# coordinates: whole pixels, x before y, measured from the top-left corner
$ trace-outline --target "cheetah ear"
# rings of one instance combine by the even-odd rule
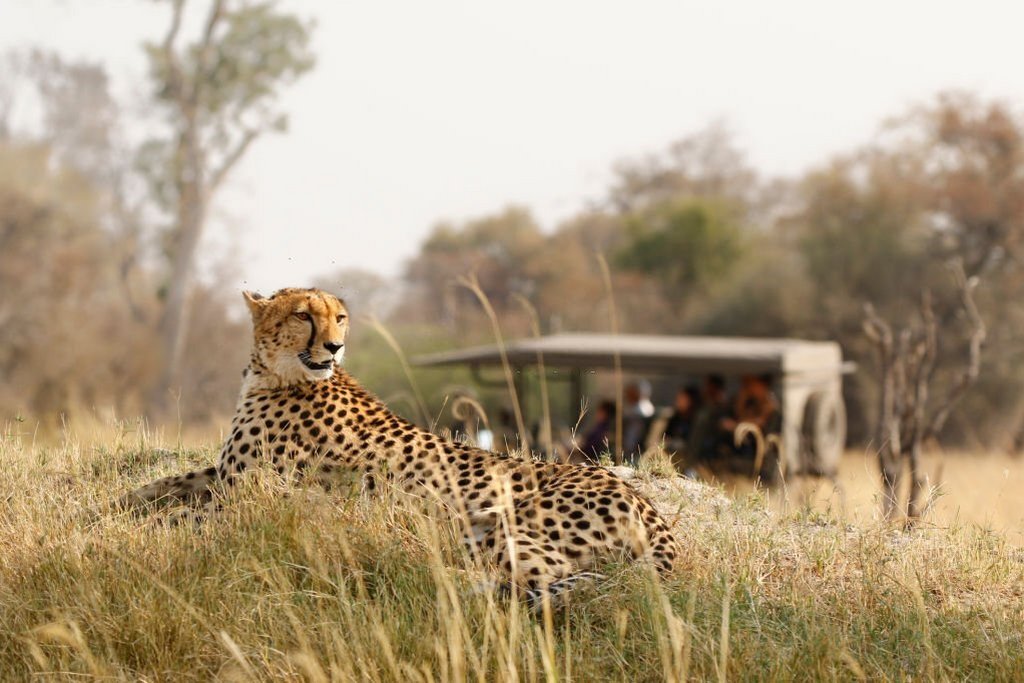
[[[254,317],[262,311],[268,300],[258,293],[248,291],[244,291],[243,296],[250,311],[250,312]]]

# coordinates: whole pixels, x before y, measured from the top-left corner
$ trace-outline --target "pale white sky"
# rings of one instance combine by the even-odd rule
[[[308,283],[315,275],[354,265],[396,275],[435,220],[469,218],[516,202],[530,206],[548,229],[604,191],[615,159],[656,150],[720,117],[726,119],[756,166],[769,174],[796,174],[831,154],[870,140],[880,121],[946,88],[964,88],[1024,103],[1024,4],[1016,1],[862,0],[857,2],[793,1],[518,0],[511,2],[432,0],[291,0],[285,4],[316,20],[317,68],[284,97],[293,125],[289,134],[261,141],[237,172],[221,203],[216,232],[230,224],[244,262],[238,284],[265,290]],[[0,51],[37,44],[106,62],[122,93],[141,93],[145,69],[139,43],[162,33],[167,7],[142,0],[0,0]]]

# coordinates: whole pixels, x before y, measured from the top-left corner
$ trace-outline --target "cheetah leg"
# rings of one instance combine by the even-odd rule
[[[517,515],[521,524],[528,523],[546,540],[566,554],[574,563],[577,571],[591,570],[601,558],[631,557],[653,565],[661,575],[672,572],[679,551],[668,525],[651,503],[633,490],[616,485],[616,481],[601,481],[594,485],[571,480],[551,483],[541,488],[530,498],[517,505]]]
[[[584,488],[579,481],[552,482],[515,503],[513,524],[498,524],[484,546],[493,550],[495,562],[510,577],[509,586],[523,587],[522,597],[536,611],[547,598],[556,606],[581,582],[598,580],[603,577],[593,570],[601,557],[631,556],[648,562],[663,574],[672,572],[678,549],[668,526],[649,502],[628,489],[608,492],[607,486]]]
[[[558,607],[564,605],[567,596],[578,584],[586,582],[600,582],[608,577],[597,572],[583,571],[568,576],[564,578],[539,588],[527,589],[523,594],[523,600],[534,613],[542,613],[544,602],[547,599],[552,607]]]
[[[674,571],[677,558],[681,555],[681,550],[668,524],[657,512],[651,503],[644,499],[640,499],[638,507],[638,518],[642,520],[643,532],[637,532],[637,537],[642,536],[641,551],[638,556],[654,567],[658,574],[664,577],[671,575]]]
[[[496,586],[500,595],[515,595],[533,611],[540,613],[546,600],[553,608],[562,605],[569,592],[580,582],[598,580],[604,577],[596,572],[578,571],[577,565],[552,544],[534,538],[538,533],[525,529],[517,529],[511,534],[502,525],[493,529],[484,541],[484,547],[492,549],[489,559],[502,575],[502,580]]]

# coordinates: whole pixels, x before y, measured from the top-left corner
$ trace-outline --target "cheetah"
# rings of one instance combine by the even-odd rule
[[[565,592],[579,580],[599,577],[595,570],[602,558],[624,556],[649,562],[661,573],[671,572],[680,551],[666,521],[649,501],[608,469],[596,466],[547,462],[501,454],[446,440],[398,416],[341,368],[350,316],[343,300],[318,289],[288,288],[267,297],[247,292],[243,294],[252,318],[254,341],[231,427],[215,467],[161,479],[132,492],[120,502],[130,508],[166,499],[180,501],[210,498],[213,485],[228,493],[245,471],[262,465],[283,475],[288,471],[327,485],[343,476],[361,478],[368,490],[386,482],[403,493],[439,502],[437,508],[462,518],[465,544],[488,566],[495,570],[507,591],[514,585],[530,603]]]

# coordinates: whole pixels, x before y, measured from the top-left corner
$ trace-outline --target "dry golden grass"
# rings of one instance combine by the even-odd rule
[[[1003,534],[1014,544],[1024,546],[1024,458],[1003,453],[973,453],[954,452],[949,454],[930,453],[924,457],[924,467],[929,477],[932,503],[924,520],[925,525],[948,527],[952,525],[971,524]],[[805,506],[831,513],[860,525],[878,522],[880,507],[879,471],[876,457],[867,451],[849,451],[840,462],[839,491],[828,481],[812,480],[792,484],[784,502],[778,493],[774,494],[776,509]],[[754,489],[752,482],[745,478],[730,478],[724,482],[727,491],[734,496],[746,495]]]
[[[286,491],[271,480],[252,483],[222,514],[198,529],[112,515],[91,521],[85,512],[148,478],[212,461],[216,448],[161,450],[152,438],[136,430],[103,444],[33,447],[8,432],[0,448],[0,680],[310,680],[314,681],[589,680],[651,681],[688,679],[791,680],[1015,679],[1024,668],[1024,553],[999,534],[964,523],[905,531],[873,524],[850,525],[828,512],[769,513],[760,494],[733,501],[704,485],[641,474],[638,482],[676,522],[684,556],[678,575],[660,584],[638,566],[608,567],[608,583],[579,591],[567,611],[535,620],[520,607],[472,590],[479,571],[459,549],[447,524],[384,498],[366,502],[350,492]]]

